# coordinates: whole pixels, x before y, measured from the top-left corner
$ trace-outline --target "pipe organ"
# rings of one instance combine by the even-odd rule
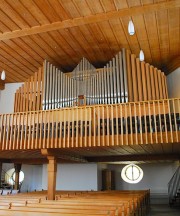
[[[48,110],[59,109],[65,107],[69,107],[85,105],[106,104],[114,104],[130,102],[165,99],[168,98],[167,89],[166,77],[163,72],[145,62],[141,62],[135,55],[130,53],[128,50],[123,49],[102,68],[96,69],[87,59],[83,58],[81,61],[71,73],[64,73],[55,66],[44,60],[43,66],[27,81],[16,91],[15,98],[15,103],[14,110],[15,112],[39,110]]]

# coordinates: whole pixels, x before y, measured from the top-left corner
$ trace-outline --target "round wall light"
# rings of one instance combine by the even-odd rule
[[[121,174],[121,176],[124,181],[128,183],[134,184],[140,182],[142,180],[143,176],[143,170],[138,166],[134,164],[131,164],[126,166],[122,169]]]

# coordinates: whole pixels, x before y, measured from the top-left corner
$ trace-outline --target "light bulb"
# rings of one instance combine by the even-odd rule
[[[144,53],[141,49],[140,51],[139,56],[140,61],[144,61]]]
[[[6,76],[4,69],[1,74],[1,80],[5,80]]]
[[[128,31],[130,35],[134,35],[135,31],[133,22],[131,21],[133,20],[130,20],[128,26]]]

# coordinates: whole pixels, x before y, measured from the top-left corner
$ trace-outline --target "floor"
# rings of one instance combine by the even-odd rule
[[[175,208],[171,208],[167,205],[151,205],[151,210],[148,216],[180,216],[180,208],[174,207]]]

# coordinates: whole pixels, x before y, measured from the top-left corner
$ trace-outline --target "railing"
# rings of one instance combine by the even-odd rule
[[[178,191],[179,188],[180,190],[180,166],[179,166],[171,179],[168,184],[168,190],[169,200],[169,204],[172,204],[172,201],[173,199],[176,195]]]
[[[5,150],[30,149],[53,148],[89,147],[94,146],[115,146],[135,144],[162,143],[176,143],[180,141],[180,99],[166,99],[164,100],[141,102],[133,102],[121,104],[84,106],[78,107],[58,109],[59,110],[40,111],[24,112],[0,115],[0,149]]]

